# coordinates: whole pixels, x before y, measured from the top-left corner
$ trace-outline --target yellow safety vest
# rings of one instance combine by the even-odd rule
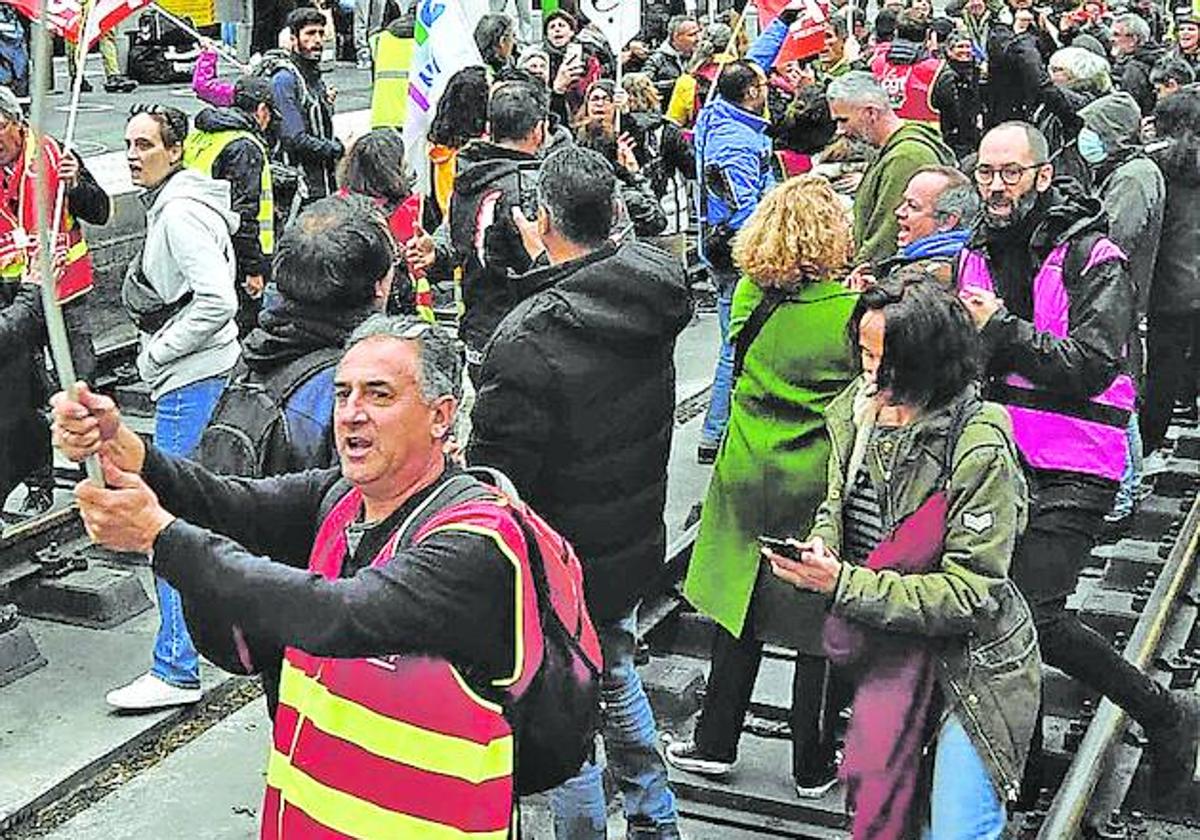
[[[240,139],[247,139],[253,142],[263,154],[263,162],[257,220],[259,227],[259,243],[264,256],[271,256],[274,252],[274,207],[273,188],[269,152],[261,139],[250,132],[242,130],[227,130],[218,132],[194,131],[188,134],[184,144],[184,165],[212,177],[215,161],[230,143]]]
[[[376,35],[372,44],[375,64],[375,72],[371,106],[371,129],[386,127],[402,128],[405,120],[409,90],[409,74],[415,43],[412,38],[402,38],[385,29]]]

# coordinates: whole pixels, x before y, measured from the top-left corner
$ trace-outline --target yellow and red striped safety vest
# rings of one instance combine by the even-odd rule
[[[2,175],[0,190],[0,282],[15,282],[21,280],[37,249],[36,175],[33,160],[37,143],[32,131],[27,131],[23,154]],[[64,196],[59,232],[54,248],[56,257],[62,261],[63,271],[57,282],[57,295],[60,302],[66,302],[93,289],[93,267],[88,247],[78,223],[68,211],[67,201]],[[49,208],[46,215],[52,215],[59,182],[58,174],[62,155],[60,148],[54,138],[44,137],[41,143],[43,159],[46,165]]]
[[[477,695],[448,661],[427,656],[394,655],[381,658],[341,659],[315,656],[290,647],[285,654],[267,780],[261,835],[264,840],[311,840],[343,837],[386,840],[502,840],[514,835],[514,735],[499,705]],[[521,530],[500,499],[500,504],[467,504],[460,514],[452,507],[434,516],[416,535],[414,543],[433,533],[455,530],[491,537],[517,573],[514,670],[492,685],[515,693],[527,686],[541,657],[541,640],[536,598]],[[347,548],[346,529],[357,517],[362,505],[361,493],[353,488],[333,508],[320,527],[307,568],[329,579],[339,578]],[[382,565],[393,558],[403,526],[376,556],[372,565]]]

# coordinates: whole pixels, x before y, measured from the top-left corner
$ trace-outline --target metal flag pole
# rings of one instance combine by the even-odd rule
[[[35,185],[34,196],[37,224],[37,270],[49,347],[62,389],[73,399],[76,394],[76,377],[67,333],[57,295],[57,286],[52,249],[57,243],[57,231],[51,237],[49,181],[43,144],[45,117],[45,104],[49,82],[51,57],[48,3],[42,2],[40,6],[40,22],[33,40],[35,62],[31,108],[30,132],[27,142],[35,143]],[[81,52],[74,83],[69,120],[73,122],[81,90],[86,52]],[[93,483],[104,486],[103,472],[97,456],[91,456],[84,462],[88,477]],[[92,3],[83,5],[79,26],[80,38],[85,38],[87,17]]]

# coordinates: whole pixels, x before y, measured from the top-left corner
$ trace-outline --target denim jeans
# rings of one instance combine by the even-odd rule
[[[987,770],[957,716],[950,714],[939,732],[935,754],[930,814],[931,821],[924,834],[924,840],[994,840],[1002,836],[1006,823],[1006,811],[995,791]]]
[[[622,794],[630,838],[679,838],[675,797],[668,785],[666,768],[658,749],[657,730],[649,703],[634,665],[636,613],[632,612],[618,621],[597,627],[603,654],[602,697],[604,705],[603,735],[606,759],[613,771]],[[595,763],[586,763],[578,775],[549,792],[557,840],[603,840],[606,836],[606,804],[602,780],[603,767]]]
[[[226,376],[217,376],[195,382],[161,395],[156,403],[154,443],[164,453],[180,456],[190,455],[196,447],[227,381]],[[189,688],[199,686],[199,663],[198,656],[185,624],[180,596],[170,585],[156,576],[156,591],[159,604],[160,624],[154,645],[152,673],[170,685]]]
[[[721,338],[721,347],[715,369],[709,404],[701,434],[700,444],[714,446],[719,445],[728,424],[733,380],[734,349],[729,340],[732,298],[738,275],[731,273],[719,273],[713,269],[712,276],[717,289],[717,309]]]
[[[1136,505],[1138,490],[1142,475],[1143,459],[1142,444],[1137,413],[1133,412],[1126,430],[1129,452],[1126,467],[1121,479],[1111,513],[1111,517],[1118,518],[1132,514]]]

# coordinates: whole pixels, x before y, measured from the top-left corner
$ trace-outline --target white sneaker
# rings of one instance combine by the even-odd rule
[[[132,711],[144,711],[196,703],[202,698],[203,693],[200,688],[180,688],[167,683],[152,673],[146,673],[127,685],[108,692],[105,698],[107,703],[118,709]]]
[[[686,741],[676,741],[667,745],[665,752],[666,761],[676,768],[699,775],[716,778],[720,778],[727,775],[733,770],[734,762],[723,761],[704,756],[699,752],[693,740]]]

